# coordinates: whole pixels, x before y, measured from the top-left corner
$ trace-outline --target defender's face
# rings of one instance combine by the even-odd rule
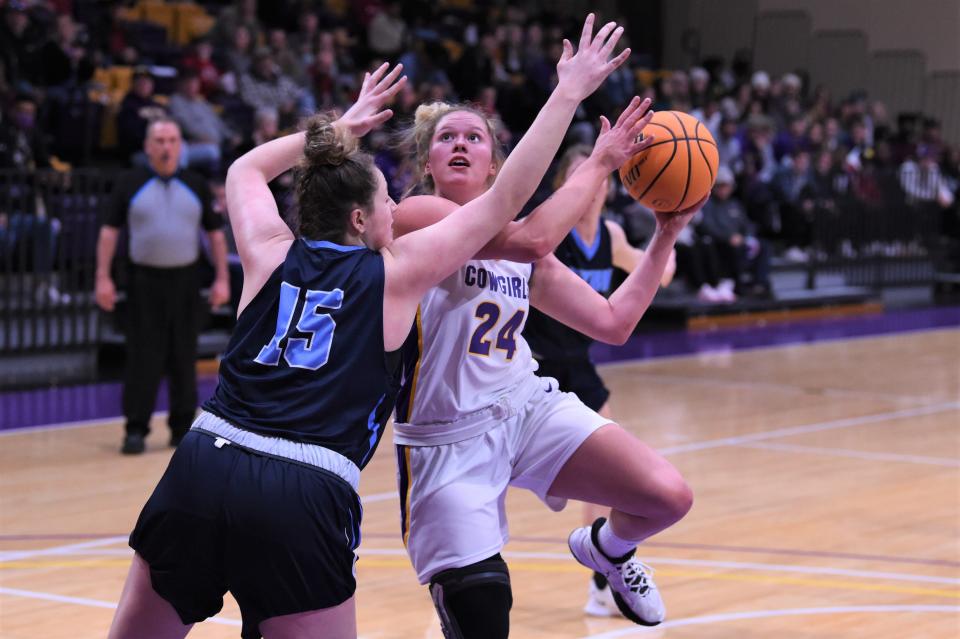
[[[381,171],[377,170],[378,187],[369,210],[367,211],[365,219],[365,230],[363,234],[364,245],[373,250],[379,250],[393,241],[393,215],[397,205],[390,197],[385,179]]]

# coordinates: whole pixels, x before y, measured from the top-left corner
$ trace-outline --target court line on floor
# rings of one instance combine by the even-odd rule
[[[716,614],[685,618],[665,622],[653,628],[646,628],[634,626],[596,634],[586,635],[580,639],[607,639],[656,632],[671,628],[737,621],[792,616],[807,616],[837,614],[914,613],[947,613],[960,614],[960,607],[937,605],[868,605],[858,606],[819,607],[749,611]]]
[[[819,587],[894,592],[911,594],[956,597],[960,595],[956,591],[927,590],[872,583],[867,584],[796,578],[772,577],[723,573],[709,573],[668,570],[660,570],[663,574],[670,576],[800,585]],[[910,606],[900,607],[878,606],[865,606],[854,609],[796,609],[788,614],[783,611],[758,611],[754,613],[731,613],[678,620],[661,624],[661,628],[789,614],[813,614],[812,610],[857,612],[870,611],[892,612],[897,611],[915,611],[960,612],[960,607],[938,606]],[[10,588],[0,586],[0,594],[83,606],[114,609],[116,604],[99,600]],[[542,558],[561,558],[566,562],[562,565],[527,562],[513,562],[514,568],[547,571],[583,571],[569,556],[556,553],[522,553],[525,557]],[[406,552],[402,549],[370,549],[360,554],[393,556],[395,560],[374,559],[359,563],[360,568],[395,567],[408,567],[408,562],[400,556]],[[598,635],[591,635],[590,639],[602,637],[616,637],[638,632],[636,627]],[[216,623],[235,626],[241,625],[238,620],[220,617],[207,620]],[[507,556],[512,559],[522,554],[508,551]],[[686,566],[697,560],[678,560]],[[813,569],[808,567],[786,566],[790,569],[803,568]],[[867,578],[870,571],[860,571]],[[737,562],[712,562],[726,564]]]
[[[4,587],[0,587],[0,595],[5,595],[31,599],[35,599],[60,603],[66,603],[91,607],[110,609],[116,609],[117,604],[111,602],[93,599],[60,595],[49,593]],[[209,622],[222,625],[237,626],[243,626],[240,620],[217,616],[207,619],[204,623]]]
[[[126,536],[113,536],[79,543],[40,549],[35,549],[19,551],[6,551],[0,552],[0,563],[15,561],[43,556],[69,554],[73,551],[84,550],[124,542],[128,539]]]
[[[834,552],[791,548],[761,547],[693,543],[645,541],[642,547],[688,550],[700,550],[718,552],[792,556],[812,558],[837,559],[859,561],[871,561],[956,568],[960,567],[960,562],[942,559],[933,559],[913,557]],[[510,542],[521,543],[545,543],[566,545],[566,538],[560,537],[519,535],[510,537]],[[399,539],[397,533],[387,533],[369,532],[362,535],[367,539]]]
[[[9,429],[0,430],[0,437],[4,437],[23,434],[42,432],[52,430],[63,430],[92,427],[118,423],[124,417],[121,415],[93,418],[86,420],[27,426]],[[158,411],[151,414],[151,419],[163,419],[168,415],[167,411]]]
[[[818,454],[828,456],[857,458],[871,461],[900,462],[951,467],[960,467],[960,459],[898,454],[848,449],[819,447],[763,442],[741,444],[736,447],[786,452]]]
[[[879,580],[927,583],[960,586],[960,578],[897,572],[848,569],[825,566],[804,566],[789,564],[708,560],[652,556],[648,559],[659,567],[664,565],[758,572],[783,572],[810,575],[824,575]],[[8,561],[6,568],[12,569],[29,568],[92,566],[98,565],[98,560],[83,559],[79,560],[39,562],[27,560]],[[509,558],[522,560],[541,559],[558,561],[575,568],[574,559],[567,553],[506,550],[503,554]],[[131,548],[97,550],[87,548],[61,553],[65,555],[102,557],[109,556],[129,557],[132,553]],[[358,552],[360,557],[373,556],[406,557],[406,550],[399,548],[373,548],[365,549],[361,547]],[[100,560],[101,565],[116,565],[115,560]]]
[[[872,424],[911,417],[916,417],[960,410],[960,402],[943,402],[936,404],[867,415],[783,428],[750,434],[660,448],[658,452],[663,455],[671,455],[689,452],[695,452],[715,448],[735,446],[753,442],[805,434]]]
[[[658,548],[688,550],[702,550],[716,552],[795,556],[799,557],[866,561],[947,567],[955,568],[960,567],[960,562],[941,559],[867,554],[847,553],[789,548],[737,546],[733,545],[646,541],[644,547],[654,549]],[[126,540],[124,536],[89,533],[73,535],[0,535],[0,541],[94,538],[98,539],[110,537]],[[511,536],[510,540],[515,543],[547,543],[564,545],[567,541],[561,537],[537,536]],[[397,533],[367,532],[363,536],[368,539],[398,539]],[[94,551],[83,550],[74,554],[93,554],[99,552],[109,555],[130,552],[125,549]],[[4,555],[4,551],[0,551],[0,561]]]
[[[670,565],[742,570],[760,572],[790,572],[803,574],[836,576],[943,584],[960,586],[960,578],[882,571],[857,570],[820,566],[801,566],[789,564],[771,564],[759,562],[742,562],[660,557],[649,557],[651,563],[658,565]],[[507,550],[502,553],[508,558],[527,559],[546,559],[570,562],[572,566],[574,561],[569,553],[559,553],[528,551],[513,551]],[[361,547],[357,553],[362,557],[366,555],[389,556],[406,556],[406,549],[365,549]]]
[[[665,577],[692,580],[710,580],[760,584],[782,588],[786,586],[801,586],[824,590],[828,589],[850,591],[893,593],[897,594],[956,599],[960,598],[960,590],[900,585],[871,579],[860,581],[849,581],[802,576],[794,576],[725,572],[714,572],[671,567],[667,568],[659,567],[656,574]],[[504,553],[510,560],[511,570],[515,572],[527,571],[541,573],[567,573],[586,574],[585,570],[568,556],[565,562],[538,562],[532,559],[518,559],[509,553]],[[357,564],[360,571],[371,569],[409,569],[409,560],[396,555],[404,550],[391,550],[378,556],[362,558]],[[654,563],[659,563],[659,558],[653,558]]]

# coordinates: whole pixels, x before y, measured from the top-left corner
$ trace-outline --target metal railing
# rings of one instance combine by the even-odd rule
[[[94,169],[84,169],[71,172],[0,170],[0,354],[9,354],[77,349],[95,349],[99,341],[98,314],[93,295],[96,245],[100,213],[108,198],[112,179],[112,173]]]
[[[815,200],[811,213],[812,241],[807,254],[808,288],[815,288],[819,275],[841,274],[845,285],[866,287],[875,290],[900,286],[920,286],[932,284],[945,261],[952,240],[943,234],[948,217],[958,215],[956,199],[949,207],[935,199],[920,199],[909,194],[923,193],[918,175],[909,175],[902,179],[889,173],[874,181],[872,192],[838,194],[835,198]]]

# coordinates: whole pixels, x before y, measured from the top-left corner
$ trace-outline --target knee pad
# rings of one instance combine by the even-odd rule
[[[464,567],[447,570],[434,575],[431,579],[429,587],[432,599],[439,616],[444,639],[507,639],[509,632],[509,614],[512,604],[512,594],[508,569],[502,557],[498,554],[485,560]]]

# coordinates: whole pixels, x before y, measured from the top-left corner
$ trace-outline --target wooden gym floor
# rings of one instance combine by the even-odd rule
[[[658,359],[604,366],[601,372],[613,392],[611,408],[624,426],[665,453],[690,481],[697,500],[687,519],[643,545],[640,555],[653,566],[668,607],[668,623],[647,630],[618,619],[595,619],[582,616],[588,573],[569,558],[564,539],[580,518],[577,506],[554,515],[529,494],[515,490],[507,500],[513,538],[504,553],[511,567],[515,596],[511,636],[520,639],[558,638],[667,637],[671,639],[832,638],[855,639],[894,638],[957,639],[960,629],[960,329],[940,329],[914,333]],[[170,457],[165,424],[157,417],[145,456],[125,459],[116,452],[122,431],[119,420],[14,432],[0,436],[0,639],[69,639],[105,637],[131,557],[125,537]],[[363,475],[365,517],[358,569],[359,634],[366,638],[441,638],[427,591],[417,585],[400,543],[393,456],[388,432],[382,448]],[[194,628],[191,638],[239,637],[239,612],[229,596],[220,616]]]

